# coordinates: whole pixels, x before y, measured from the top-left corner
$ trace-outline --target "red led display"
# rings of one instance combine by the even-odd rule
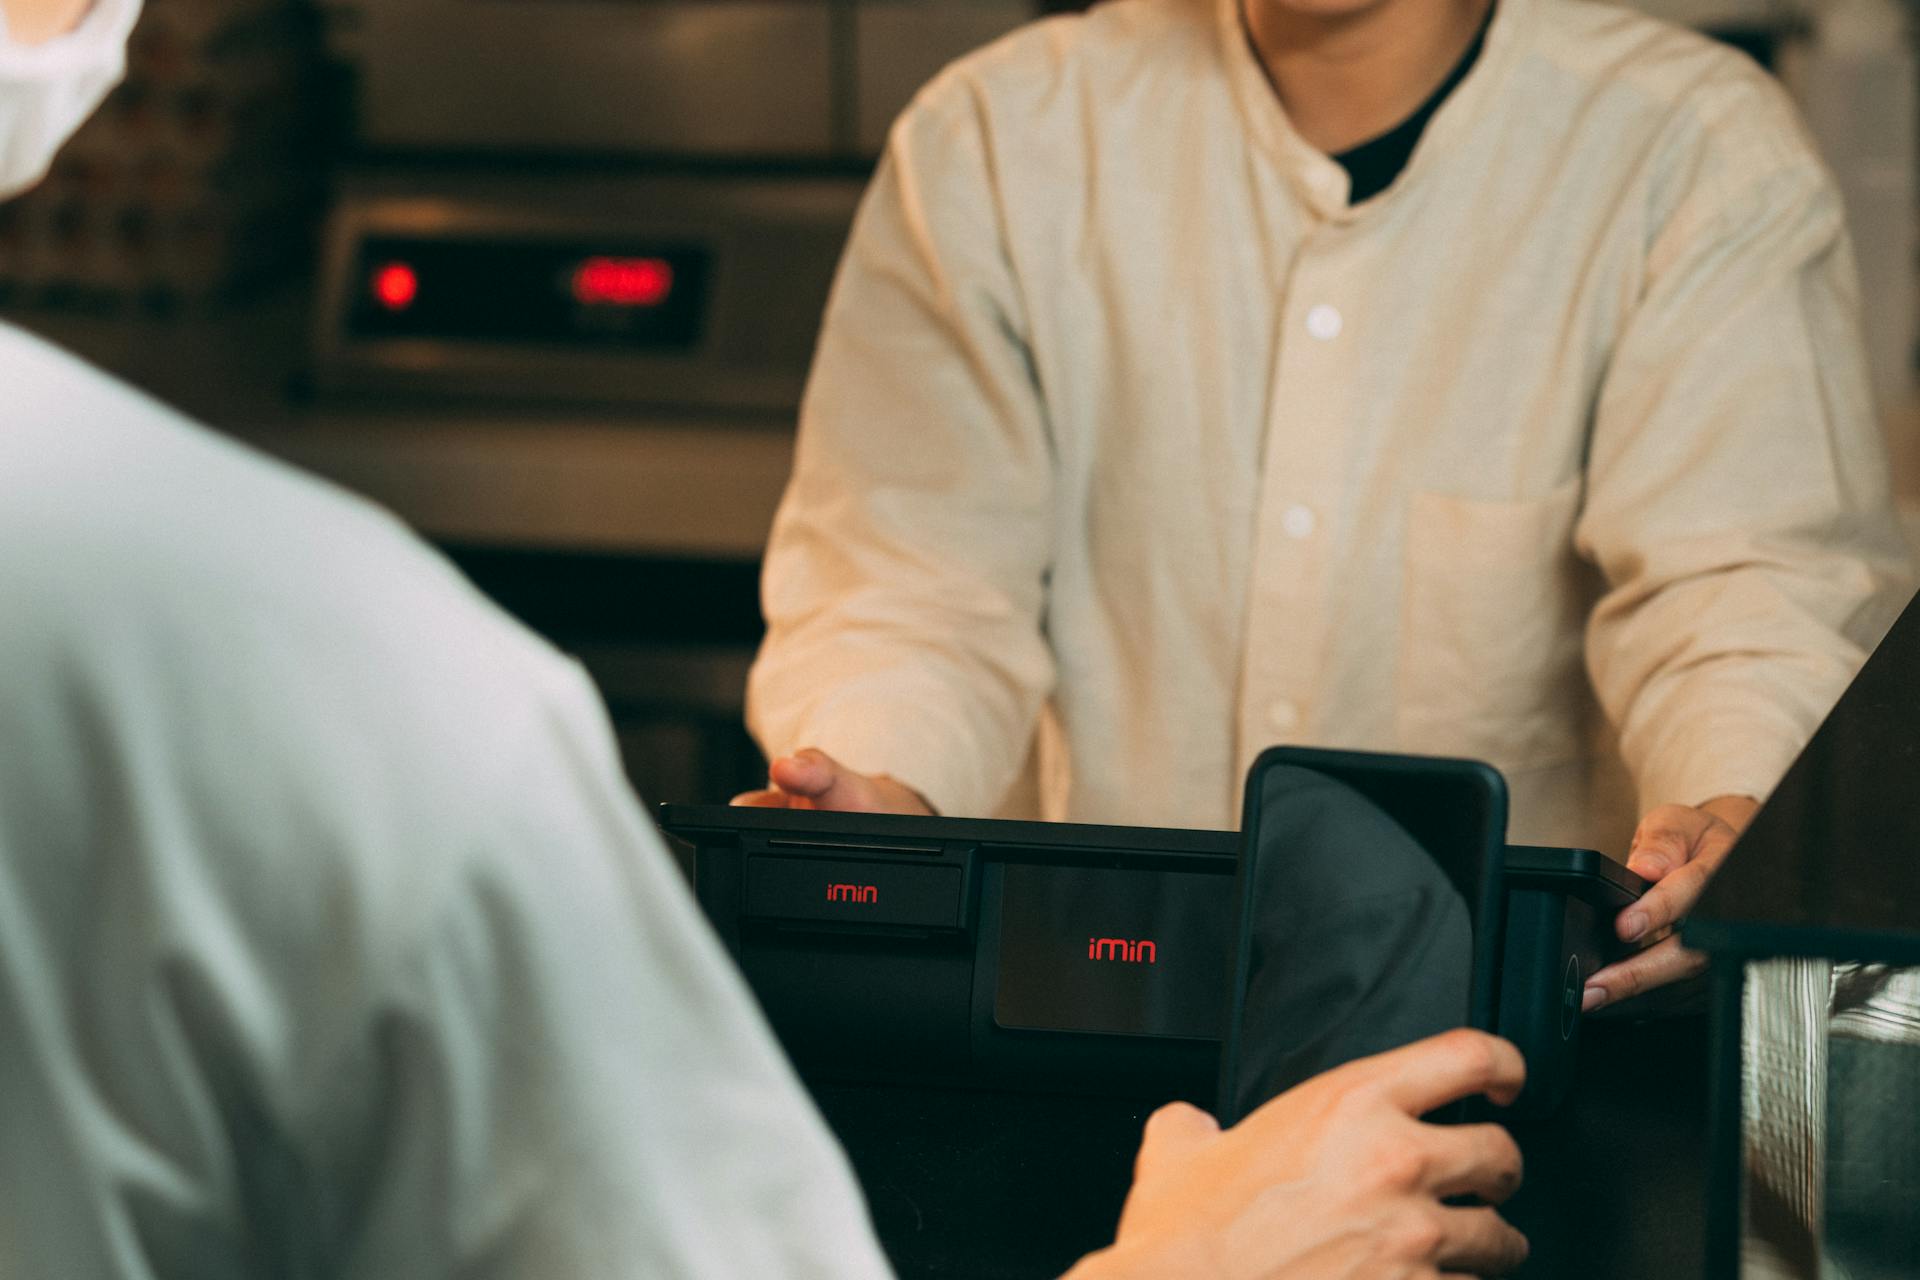
[[[878,886],[847,883],[834,883],[827,886],[826,897],[829,902],[873,903],[878,901]]]
[[[412,266],[404,262],[391,262],[378,267],[371,277],[371,290],[374,298],[386,310],[396,312],[406,310],[417,299],[419,288],[418,274]]]
[[[571,282],[573,298],[583,306],[600,306],[648,308],[662,304],[672,291],[674,276],[672,266],[664,259],[598,256],[586,259],[574,271]]]

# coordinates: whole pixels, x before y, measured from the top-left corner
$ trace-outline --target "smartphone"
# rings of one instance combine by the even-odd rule
[[[1235,887],[1238,933],[1216,1105],[1223,1123],[1231,1124],[1277,1094],[1334,1066],[1464,1025],[1492,1031],[1498,1012],[1507,790],[1500,773],[1478,761],[1278,746],[1263,753],[1249,772],[1243,810],[1242,847]]]

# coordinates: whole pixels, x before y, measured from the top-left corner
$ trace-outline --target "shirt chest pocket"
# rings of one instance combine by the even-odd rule
[[[1542,497],[1515,501],[1491,501],[1424,492],[1413,494],[1407,513],[1402,610],[1397,668],[1395,731],[1403,749],[1422,754],[1463,755],[1486,760],[1509,774],[1567,761],[1586,753],[1593,703],[1583,665],[1583,628],[1594,593],[1594,574],[1573,550],[1572,533],[1583,493],[1577,476]]]

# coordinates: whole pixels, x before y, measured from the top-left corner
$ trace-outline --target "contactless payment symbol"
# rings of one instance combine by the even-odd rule
[[[1570,1040],[1580,1017],[1583,991],[1582,972],[1578,956],[1569,957],[1563,984],[1561,1019],[1561,1035],[1563,1040]]]

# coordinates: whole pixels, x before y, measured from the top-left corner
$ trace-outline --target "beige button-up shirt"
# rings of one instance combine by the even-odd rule
[[[1380,196],[1349,207],[1345,171],[1295,134],[1246,41],[1235,0],[1113,0],[1086,15],[1040,22],[954,65],[898,121],[841,267],[803,411],[795,474],[771,538],[763,594],[770,630],[750,683],[750,720],[770,752],[816,744],[857,768],[894,774],[950,814],[991,812],[1018,776],[1039,720],[1047,816],[1126,823],[1235,826],[1242,773],[1262,747],[1287,742],[1480,757],[1509,777],[1515,838],[1624,848],[1637,806],[1769,790],[1841,691],[1898,603],[1907,565],[1889,508],[1885,459],[1866,390],[1850,252],[1835,191],[1778,86],[1743,56],[1640,15],[1569,0],[1500,0],[1481,59],[1432,120],[1405,173]]]

